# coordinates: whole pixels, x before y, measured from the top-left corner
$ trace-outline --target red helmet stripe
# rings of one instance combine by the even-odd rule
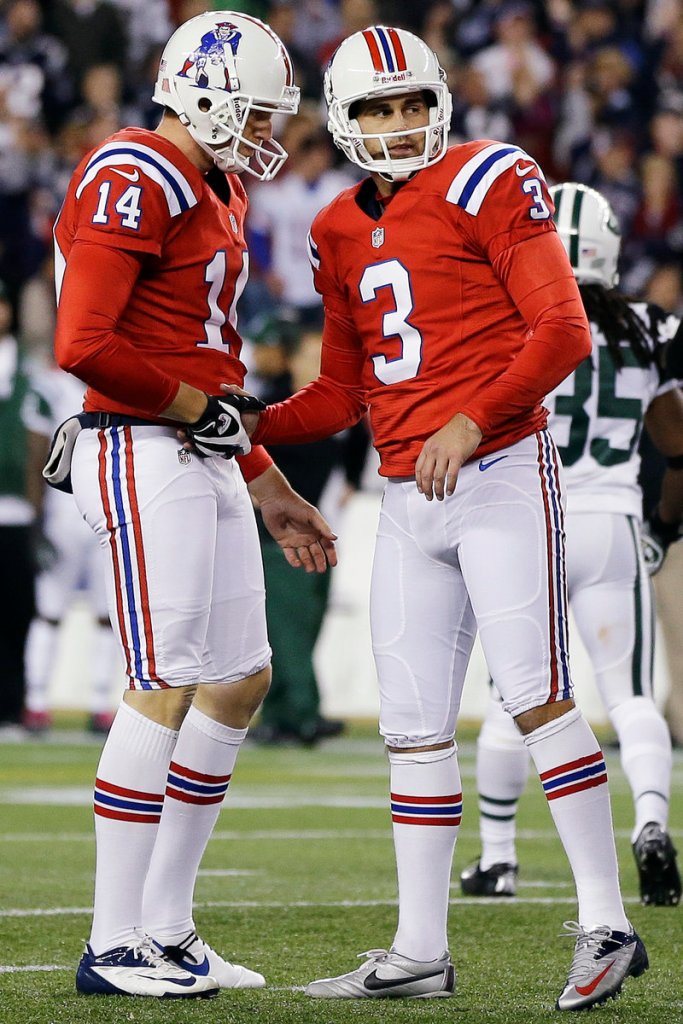
[[[384,70],[384,67],[379,47],[372,31],[370,29],[363,31],[363,36],[368,46],[372,59],[374,70],[379,71]]]
[[[395,29],[389,28],[387,31],[395,52],[396,64],[396,71],[403,71],[407,70],[407,67],[405,55],[399,35]]]

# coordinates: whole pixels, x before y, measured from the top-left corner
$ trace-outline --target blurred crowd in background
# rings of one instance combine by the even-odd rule
[[[305,318],[315,318],[318,305],[305,257],[304,240],[312,216],[349,180],[349,166],[328,142],[322,97],[322,71],[339,40],[371,23],[396,24],[417,32],[434,48],[447,71],[454,102],[452,142],[480,138],[515,141],[538,160],[550,181],[575,179],[601,190],[618,214],[625,239],[621,285],[625,291],[648,298],[679,314],[683,312],[683,8],[682,0],[535,0],[235,0],[211,4],[197,0],[0,0],[0,273],[16,310],[16,329],[25,346],[51,346],[54,305],[51,264],[51,232],[70,174],[83,155],[122,125],[156,126],[160,109],[150,101],[161,48],[176,24],[207,10],[230,8],[263,17],[287,44],[302,93],[301,115],[278,127],[290,158],[277,181],[263,188],[244,179],[252,195],[251,282],[243,300],[241,327],[247,331],[254,311],[284,307]]]

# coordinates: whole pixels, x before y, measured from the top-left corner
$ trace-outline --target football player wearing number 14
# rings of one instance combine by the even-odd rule
[[[272,114],[295,114],[299,102],[289,58],[279,38],[257,19],[226,11],[197,16],[178,28],[164,48],[154,98],[164,109],[157,130],[124,129],[102,144],[76,167],[54,235],[60,283],[56,347],[59,364],[87,383],[86,418],[72,451],[71,480],[77,505],[107,553],[110,620],[121,642],[129,685],[102,751],[95,787],[97,857],[93,927],[75,979],[80,993],[176,998],[213,995],[221,988],[263,987],[263,975],[222,958],[195,931],[191,902],[199,863],[225,797],[248,724],[270,684],[270,651],[266,631],[263,573],[252,499],[290,564],[319,572],[335,560],[333,535],[321,514],[292,490],[263,449],[252,449],[238,414],[252,399],[221,395],[221,385],[244,383],[234,308],[248,273],[244,229],[246,194],[236,174],[244,170],[263,180],[273,178],[287,154],[272,138]]]
[[[509,713],[516,719],[549,797],[549,806],[575,876],[579,920],[590,944],[578,943],[559,1009],[589,1006],[619,991],[625,977],[645,971],[648,955],[625,914],[620,892],[605,765],[599,745],[574,703],[567,653],[562,471],[541,401],[591,352],[590,332],[572,270],[553,223],[551,198],[535,158],[513,145],[484,140],[447,148],[451,98],[436,56],[419,38],[404,30],[379,26],[349,36],[334,54],[324,79],[330,127],[336,145],[370,175],[323,210],[311,226],[310,253],[326,316],[320,377],[291,398],[262,412],[253,439],[287,443],[317,439],[354,423],[369,407],[372,431],[386,481],[372,574],[371,625],[380,692],[380,729],[388,749],[394,843],[399,885],[398,926],[390,949],[370,951],[366,963],[348,974],[312,982],[306,990],[312,998],[445,997],[454,991],[454,969],[448,951],[447,920],[451,863],[461,817],[462,793],[454,736],[465,673],[477,629]]]

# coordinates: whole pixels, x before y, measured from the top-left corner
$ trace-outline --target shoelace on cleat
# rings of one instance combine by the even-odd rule
[[[370,949],[370,950],[357,954],[357,958],[365,958],[369,960],[375,960],[378,962],[385,962],[391,953],[385,949]]]
[[[576,921],[564,921],[563,926],[565,932],[559,934],[561,938],[574,938],[576,943],[574,956],[566,984],[570,985],[585,978],[586,971],[595,966],[595,961],[600,954],[603,944],[611,938],[612,933],[608,926],[601,926],[589,932]]]
[[[185,974],[185,972],[166,957],[156,948],[151,938],[145,935],[141,937],[131,950],[135,959],[139,959],[149,966],[156,968],[162,968],[167,971]]]

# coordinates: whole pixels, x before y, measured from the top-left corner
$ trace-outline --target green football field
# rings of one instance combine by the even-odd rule
[[[552,1008],[570,965],[572,941],[560,936],[563,921],[576,916],[570,873],[537,780],[532,779],[521,804],[519,820],[520,889],[515,901],[463,900],[457,882],[459,871],[478,854],[473,727],[463,729],[459,738],[465,804],[453,875],[449,944],[459,978],[454,999],[377,1001],[313,1001],[300,990],[309,980],[353,969],[358,952],[391,944],[396,917],[394,868],[386,795],[387,770],[381,742],[372,726],[355,724],[347,735],[312,749],[244,746],[224,808],[202,864],[196,892],[196,921],[201,934],[220,952],[265,974],[266,990],[221,994],[214,1000],[182,1002],[76,996],[73,973],[88,933],[94,862],[91,789],[100,746],[66,721],[49,740],[0,741],[0,935],[0,1023],[5,1024],[48,1024],[211,1021],[227,1024],[448,1021],[469,1024],[545,1022],[558,1016]],[[636,874],[630,849],[631,803],[616,751],[606,749],[627,912],[647,945],[652,967],[641,979],[627,981],[620,999],[594,1011],[594,1019],[655,1024],[683,1021],[683,908],[644,908],[638,903]],[[683,759],[676,753],[670,830],[683,852]]]

